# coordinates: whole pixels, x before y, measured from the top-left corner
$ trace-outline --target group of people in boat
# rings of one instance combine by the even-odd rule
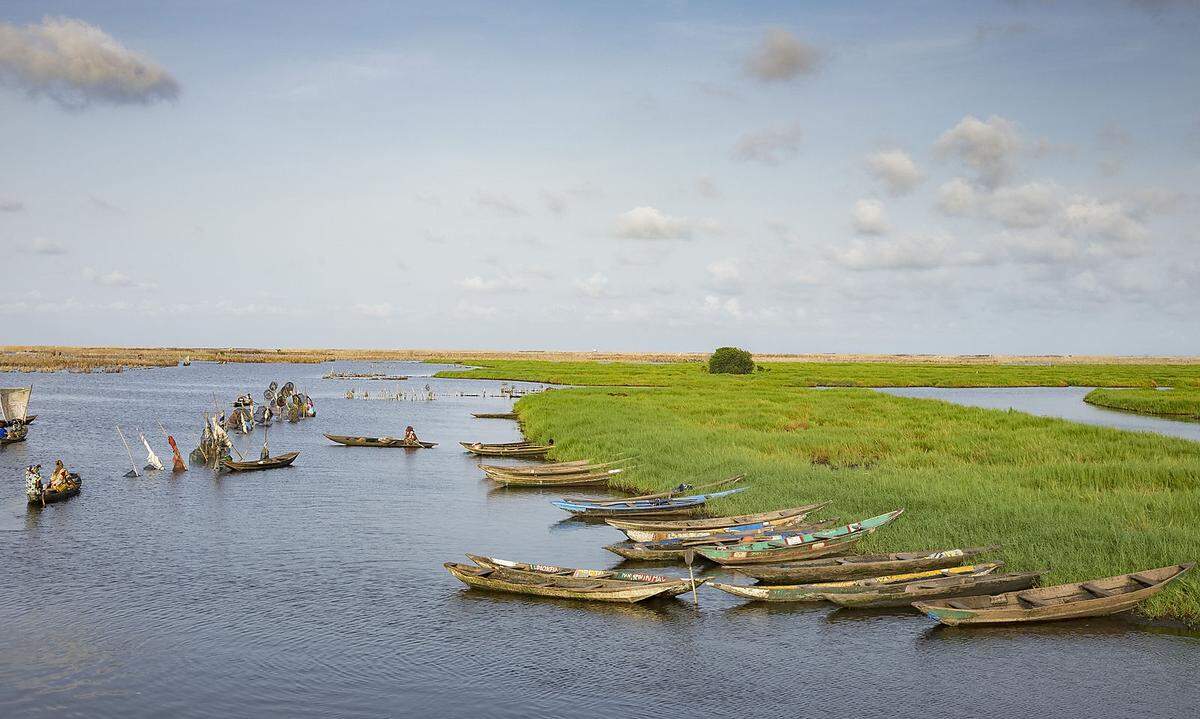
[[[0,439],[17,439],[24,436],[27,430],[24,424],[20,419],[8,420],[0,419]]]
[[[39,464],[27,467],[26,476],[26,484],[27,494],[30,499],[37,499],[42,497],[45,492],[61,492],[70,489],[74,480],[61,459],[56,461],[54,470],[50,478],[49,485],[45,487],[41,473],[41,465]]]

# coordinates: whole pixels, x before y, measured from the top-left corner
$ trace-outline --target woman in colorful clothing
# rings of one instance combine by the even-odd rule
[[[67,488],[69,481],[69,473],[61,460],[56,460],[56,465],[51,477],[50,484],[50,490],[53,492],[58,492]]]
[[[37,500],[42,498],[44,489],[40,472],[40,465],[36,465],[27,467],[26,476],[27,495],[30,500]]]
[[[412,426],[407,426],[405,432],[404,439],[404,443],[408,445],[415,445],[419,444],[419,441]]]

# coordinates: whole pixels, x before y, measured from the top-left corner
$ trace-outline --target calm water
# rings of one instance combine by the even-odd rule
[[[440,567],[468,551],[581,566],[612,566],[617,558],[600,548],[620,535],[603,525],[576,524],[547,503],[552,493],[493,490],[455,442],[465,439],[508,441],[519,436],[512,421],[471,419],[470,412],[503,410],[505,399],[452,396],[459,392],[496,394],[498,383],[413,378],[405,387],[432,386],[440,398],[432,402],[344,400],[345,387],[383,389],[376,383],[319,380],[331,366],[198,365],[115,375],[0,375],[0,385],[35,383],[32,410],[40,415],[28,442],[0,451],[0,544],[0,716],[363,717],[395,716],[633,717],[853,715],[859,717],[1194,716],[1200,638],[1122,618],[1016,630],[941,630],[919,615],[746,605],[715,590],[701,591],[699,610],[681,599],[648,606],[598,607],[469,591]],[[144,429],[161,456],[168,456],[155,420],[170,427],[187,453],[196,443],[201,411],[244,390],[258,392],[271,380],[294,380],[318,400],[319,418],[271,429],[273,451],[302,451],[294,469],[218,478],[202,470],[129,479],[114,424]],[[26,509],[21,469],[35,460],[49,466],[59,454],[86,477],[83,495],[40,511]],[[416,452],[343,448],[326,443],[321,432],[398,434],[410,423],[439,448]],[[437,368],[399,363],[370,366],[379,371],[415,374]],[[242,450],[253,452],[259,435],[237,439]]]
[[[1124,430],[1150,432],[1200,441],[1200,422],[1180,421],[1098,407],[1082,401],[1092,388],[1080,387],[982,388],[955,388],[917,387],[913,388],[884,388],[879,391],[899,396],[941,400],[971,406],[998,409],[1012,409],[1040,416],[1057,417],[1077,422],[1111,427]]]

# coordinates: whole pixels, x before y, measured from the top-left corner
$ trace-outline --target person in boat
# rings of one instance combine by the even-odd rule
[[[27,466],[26,477],[27,495],[32,499],[41,497],[44,491],[44,487],[40,473],[40,465]]]
[[[5,420],[0,419],[0,439],[4,439],[8,436],[7,423]]]
[[[61,460],[56,460],[55,468],[50,479],[50,490],[56,492],[66,489],[69,482],[69,473]]]
[[[260,454],[260,461],[267,461],[270,457],[268,442],[265,439]]]
[[[407,426],[405,431],[404,440],[404,444],[414,445],[419,444],[419,440],[412,426]]]

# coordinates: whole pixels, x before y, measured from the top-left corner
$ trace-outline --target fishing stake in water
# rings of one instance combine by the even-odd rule
[[[137,470],[130,447],[123,434],[119,425],[119,423],[116,428],[121,439],[127,451],[130,463],[132,468],[130,472],[125,474],[126,477],[136,477],[140,476]]]
[[[687,548],[683,554],[683,559],[687,566],[689,571],[689,577],[691,584],[694,602],[694,605],[698,607],[698,599],[695,578],[694,580],[693,563],[695,553],[693,548]]]

